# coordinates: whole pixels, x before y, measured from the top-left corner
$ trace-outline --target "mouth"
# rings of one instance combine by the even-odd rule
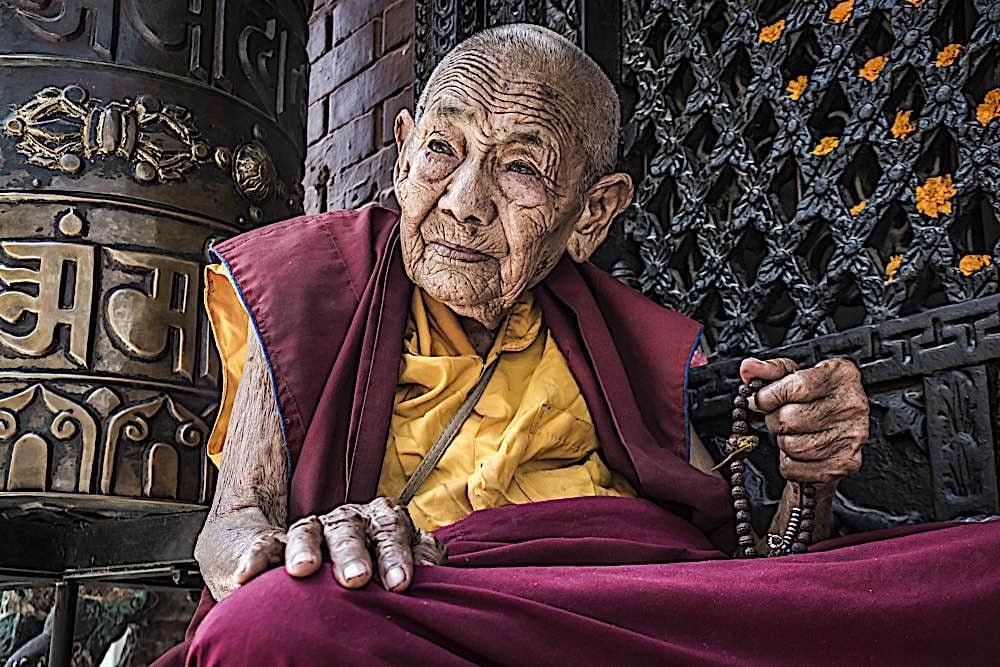
[[[477,263],[486,261],[493,258],[484,253],[465,247],[439,241],[432,241],[428,245],[440,256],[462,262],[471,263]]]

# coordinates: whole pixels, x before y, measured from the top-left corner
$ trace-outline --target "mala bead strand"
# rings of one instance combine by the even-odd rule
[[[755,378],[744,384],[740,384],[733,405],[731,434],[727,440],[725,450],[726,458],[720,466],[729,463],[731,491],[736,521],[736,531],[739,548],[738,555],[747,558],[760,556],[755,547],[755,540],[752,532],[749,497],[745,485],[745,459],[759,441],[752,433],[749,422],[749,399],[767,384],[762,380]],[[788,525],[783,535],[768,535],[769,556],[805,553],[812,540],[813,523],[815,512],[815,488],[810,484],[798,484],[798,506],[791,510]]]

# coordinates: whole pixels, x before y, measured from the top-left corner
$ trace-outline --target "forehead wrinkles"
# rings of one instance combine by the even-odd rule
[[[537,94],[535,90],[545,83],[534,81],[498,78],[489,74],[491,69],[496,70],[496,63],[491,63],[473,53],[466,53],[451,63],[435,82],[434,95],[450,91],[460,99],[464,97],[472,98],[489,111],[498,114],[519,114],[547,126],[562,140],[574,139],[573,124],[565,110],[564,95],[557,95],[555,99]],[[504,91],[501,86],[521,88],[520,92],[512,93]]]

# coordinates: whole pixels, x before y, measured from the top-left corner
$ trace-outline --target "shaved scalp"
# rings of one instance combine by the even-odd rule
[[[618,95],[610,80],[600,68],[584,51],[562,36],[541,26],[529,24],[511,24],[491,28],[477,33],[461,43],[442,60],[432,73],[418,102],[416,116],[418,123],[428,102],[439,88],[447,87],[455,78],[469,76],[468,66],[474,63],[474,70],[489,69],[498,88],[518,78],[520,74],[529,73],[546,83],[550,90],[539,92],[562,97],[562,104],[553,105],[572,112],[572,119],[564,114],[553,122],[569,129],[580,147],[585,164],[582,187],[587,189],[602,176],[613,171],[616,161],[620,111]]]

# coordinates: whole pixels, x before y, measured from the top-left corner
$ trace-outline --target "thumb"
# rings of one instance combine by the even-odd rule
[[[746,383],[755,378],[770,382],[778,380],[798,370],[798,366],[793,360],[786,358],[781,358],[770,360],[762,360],[751,357],[743,360],[740,367],[740,375],[742,382]]]

